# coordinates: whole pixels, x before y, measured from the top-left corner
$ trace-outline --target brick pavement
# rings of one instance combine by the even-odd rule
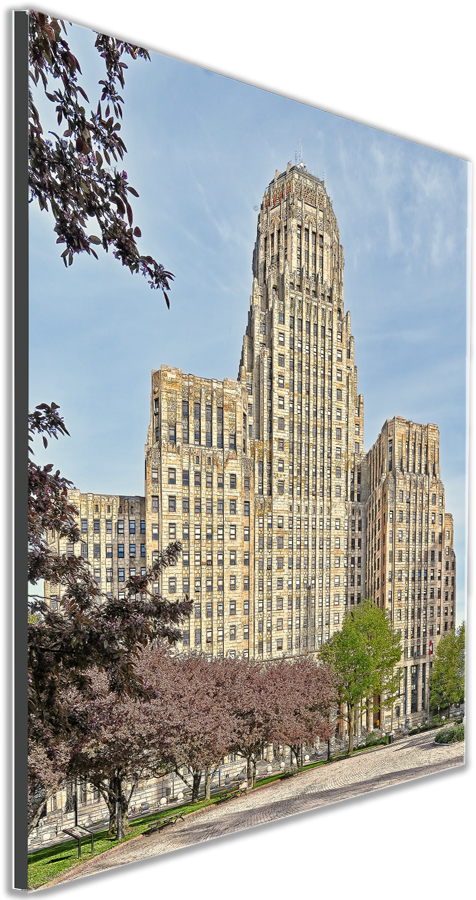
[[[169,852],[271,821],[367,793],[463,764],[464,760],[464,744],[440,745],[433,744],[434,732],[400,740],[392,745],[363,752],[349,759],[337,761],[331,765],[315,768],[282,782],[273,783],[256,789],[249,795],[243,795],[227,804],[206,808],[191,814],[183,821],[159,834],[137,837],[80,866],[42,887],[47,887]]]

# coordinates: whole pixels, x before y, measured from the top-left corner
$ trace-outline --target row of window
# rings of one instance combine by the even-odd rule
[[[117,558],[124,558],[125,552],[125,545],[122,543],[117,543]],[[95,559],[101,558],[101,544],[93,544],[93,555]],[[134,543],[129,543],[129,557],[135,557],[136,555],[137,545]],[[106,544],[106,558],[113,558],[113,544]],[[84,558],[88,558],[88,545],[85,543],[81,543],[81,554]],[[140,557],[146,557],[146,544],[140,544]],[[68,555],[73,555],[73,553],[68,548]]]
[[[202,442],[202,435],[200,429],[196,429],[193,433],[194,437],[194,445],[201,446],[213,447],[211,431],[206,430],[205,437],[205,443]],[[175,424],[168,424],[166,433],[169,443],[175,444],[177,440],[177,432]],[[228,446],[230,450],[236,451],[237,447],[236,434],[230,432]],[[220,449],[224,449],[224,443],[223,432],[218,431],[215,444]],[[188,429],[182,427],[182,440],[184,444],[190,444],[190,435]],[[155,440],[160,442],[160,427],[156,425],[155,432]]]
[[[168,484],[177,484],[177,470],[174,468],[168,468]],[[187,487],[190,483],[190,471],[187,469],[182,469],[182,484]],[[193,484],[197,487],[201,487],[202,477],[202,473],[195,470],[193,474]],[[237,488],[237,475],[234,473],[229,473],[229,487],[233,490]],[[223,489],[224,487],[224,474],[218,471],[217,476],[217,487]],[[212,488],[213,476],[213,472],[206,472],[206,488]],[[152,482],[158,481],[158,468],[152,468]],[[244,476],[244,486],[245,490],[250,490],[250,481],[249,476]]]
[[[106,534],[112,534],[113,530],[113,524],[112,519],[105,519],[106,529]],[[88,533],[88,518],[81,518],[81,533]],[[93,519],[93,533],[100,533],[101,519]],[[136,519],[129,519],[129,534],[136,534]],[[124,533],[124,519],[117,519],[117,533]],[[145,520],[140,520],[140,533],[145,534],[146,528]]]
[[[177,577],[170,577],[168,580],[168,590],[170,594],[177,593]],[[229,589],[232,591],[237,589],[237,577],[231,574],[229,581]],[[205,581],[206,591],[211,593],[213,589],[212,577],[207,577]],[[224,581],[223,577],[218,577],[217,582],[217,589],[220,593],[224,591]],[[249,576],[244,576],[243,581],[243,590],[248,592],[250,589],[249,580]],[[188,593],[190,589],[190,583],[188,579],[184,577],[183,582],[183,592]],[[197,593],[201,591],[201,578],[195,578],[195,592]]]
[[[178,579],[172,576],[169,580],[169,593],[173,594],[177,593]],[[345,586],[347,585],[347,575],[343,575],[342,580],[340,575],[334,575],[334,587],[339,587],[341,583]],[[230,575],[230,590],[233,591],[237,590],[237,575]],[[213,591],[213,580],[210,576],[205,579],[205,585],[207,592]],[[249,575],[243,576],[243,591],[249,591],[250,587],[250,582]],[[284,578],[276,578],[276,590],[280,591],[284,590]],[[190,580],[184,575],[182,586],[185,592],[190,591]],[[217,591],[224,591],[224,581],[223,577],[217,577]],[[195,580],[195,593],[201,592],[202,579],[198,577]],[[124,581],[124,569],[119,569],[119,581]],[[296,579],[296,590],[300,590],[301,586],[301,580],[298,576]],[[263,579],[258,579],[258,590],[263,591]],[[288,590],[292,590],[292,578],[288,580]],[[357,575],[357,585],[361,585],[361,575]],[[271,579],[269,579],[267,584],[268,590],[271,590]],[[330,578],[326,578],[326,586],[330,586]],[[351,577],[351,585],[354,586],[354,574]],[[322,587],[322,577],[319,580],[319,587]],[[313,577],[311,581],[312,586],[316,585]],[[109,580],[112,580],[112,569],[110,569],[111,577]]]
[[[168,512],[176,512],[178,504],[176,495],[168,495]],[[195,497],[193,501],[193,508],[196,515],[202,513],[202,503],[200,497]],[[212,515],[213,511],[213,503],[212,498],[206,498],[204,508],[207,515]],[[229,515],[237,515],[237,500],[232,498],[229,502]],[[182,497],[182,513],[190,513],[190,501],[188,497]],[[225,509],[225,503],[223,499],[218,499],[216,507],[218,515],[224,515]],[[244,503],[244,516],[249,518],[250,512],[250,506],[249,501]],[[152,497],[152,511],[158,511],[158,497]]]

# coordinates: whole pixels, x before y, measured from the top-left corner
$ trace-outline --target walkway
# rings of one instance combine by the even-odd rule
[[[203,809],[189,815],[185,820],[158,834],[147,836],[141,835],[81,865],[43,887],[69,881],[165,853],[284,817],[299,813],[463,764],[464,760],[464,743],[439,746],[433,743],[435,731],[399,740],[392,745],[359,753],[349,759],[337,761],[328,766],[319,767],[285,780],[255,789],[250,795],[242,795],[229,803]]]

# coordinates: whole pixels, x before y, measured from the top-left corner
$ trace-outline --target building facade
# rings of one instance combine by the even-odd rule
[[[104,592],[121,595],[121,582],[147,565],[172,540],[181,540],[183,550],[176,566],[168,568],[154,588],[167,596],[188,594],[194,602],[193,614],[184,629],[181,649],[199,649],[212,656],[240,654],[265,660],[315,651],[341,627],[345,613],[369,595],[386,611],[402,638],[403,691],[391,714],[393,724],[413,719],[428,704],[429,646],[454,625],[455,564],[452,516],[447,514],[439,466],[439,435],[437,425],[419,425],[398,417],[387,421],[371,450],[364,452],[364,403],[358,387],[350,313],[344,311],[343,284],[344,255],[336,219],[324,185],[300,163],[276,174],[266,190],[260,208],[253,259],[253,285],[237,380],[203,379],[167,365],[152,373],[150,421],[145,449],[145,497],[110,497],[69,492],[79,511],[82,545],[58,549],[87,557]],[[54,603],[58,598],[48,584],[45,591]]]

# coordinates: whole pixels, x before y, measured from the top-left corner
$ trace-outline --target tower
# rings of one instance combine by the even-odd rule
[[[302,162],[277,173],[265,192],[259,214],[253,261],[253,287],[238,376],[247,393],[247,434],[255,487],[254,535],[254,654],[265,658],[287,652],[313,651],[341,625],[346,604],[360,601],[365,580],[365,518],[362,514],[365,497],[361,474],[363,439],[363,396],[358,394],[350,313],[344,314],[343,281],[344,258],[337,222],[323,182],[310,174]]]

